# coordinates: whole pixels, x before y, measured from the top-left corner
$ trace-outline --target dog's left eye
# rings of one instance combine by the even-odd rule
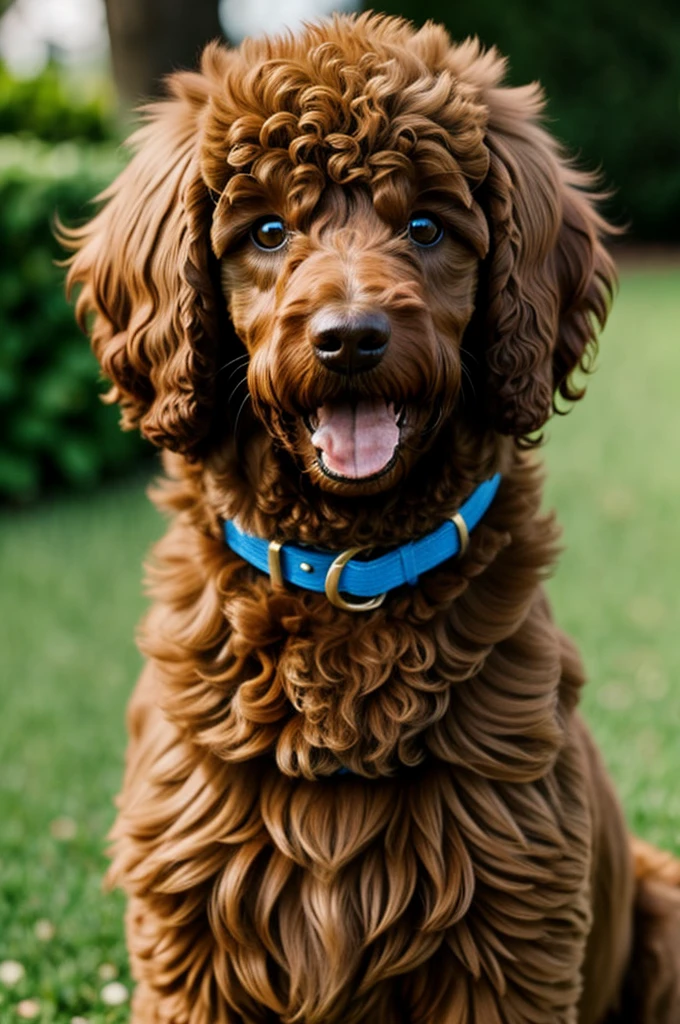
[[[284,223],[279,217],[266,217],[261,220],[251,228],[250,236],[252,240],[258,248],[268,251],[276,250],[282,247],[286,241],[287,237],[287,231]]]
[[[435,245],[443,238],[443,227],[438,219],[428,214],[415,214],[409,221],[407,231],[409,239],[421,247],[430,247]]]

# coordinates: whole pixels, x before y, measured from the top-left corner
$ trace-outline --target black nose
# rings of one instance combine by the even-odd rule
[[[369,313],[353,317],[340,315],[321,318],[312,339],[316,357],[324,366],[330,370],[347,375],[366,371],[376,366],[382,358],[386,350],[390,336],[390,325],[387,316],[381,313]]]

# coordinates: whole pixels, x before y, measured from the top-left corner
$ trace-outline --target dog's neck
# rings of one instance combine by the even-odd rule
[[[560,738],[555,715],[561,676],[561,647],[527,635],[536,626],[555,639],[540,585],[554,559],[558,535],[553,518],[540,515],[541,476],[528,457],[516,452],[492,508],[474,533],[465,559],[425,574],[416,587],[397,590],[380,610],[358,615],[336,609],[319,593],[273,590],[267,577],[231,553],[213,522],[220,517],[211,500],[218,476],[180,460],[170,460],[173,476],[156,500],[176,513],[176,525],[156,549],[160,568],[154,588],[160,603],[152,610],[142,647],[146,653],[169,664],[164,704],[169,714],[221,760],[242,761],[261,756],[275,758],[283,775],[317,778],[335,774],[341,765],[358,775],[385,776],[430,757],[451,759],[490,777],[521,780],[539,775],[555,755]],[[502,747],[477,745],[475,715],[487,715],[500,699],[508,722]],[[504,692],[491,699],[500,658]],[[172,588],[167,588],[163,565],[172,566]]]

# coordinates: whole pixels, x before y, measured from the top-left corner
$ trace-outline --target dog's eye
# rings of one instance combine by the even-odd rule
[[[276,250],[282,247],[286,241],[287,237],[287,231],[284,223],[280,218],[271,216],[261,219],[251,230],[250,235],[252,240],[258,248],[268,251]]]
[[[437,218],[427,214],[416,214],[409,220],[407,232],[409,239],[419,246],[424,247],[430,247],[435,245],[440,241],[443,236],[443,227]]]

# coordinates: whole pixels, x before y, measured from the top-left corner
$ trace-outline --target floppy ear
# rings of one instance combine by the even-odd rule
[[[201,113],[209,97],[209,82],[203,74],[179,73],[169,80],[170,99],[147,107],[147,123],[129,140],[137,155],[101,197],[107,204],[91,222],[76,230],[61,229],[61,242],[76,252],[70,261],[68,288],[82,284],[75,311],[81,327],[90,330],[93,349],[112,385],[106,400],[121,403],[123,428],[137,427],[154,444],[189,453],[208,432],[212,411],[218,322],[221,314],[209,241],[211,197],[201,177],[198,161]]]
[[[561,155],[558,144],[537,124],[544,103],[537,85],[519,89],[495,88],[488,93],[490,116],[486,140],[491,162],[485,188],[492,240],[487,275],[486,361],[491,422],[500,432],[521,438],[543,426],[554,408],[557,395],[574,402],[584,394],[569,377],[578,366],[586,370],[599,327],[604,326],[615,281],[614,266],[600,239],[611,230],[594,208],[594,196],[588,192],[593,177],[574,170]]]

